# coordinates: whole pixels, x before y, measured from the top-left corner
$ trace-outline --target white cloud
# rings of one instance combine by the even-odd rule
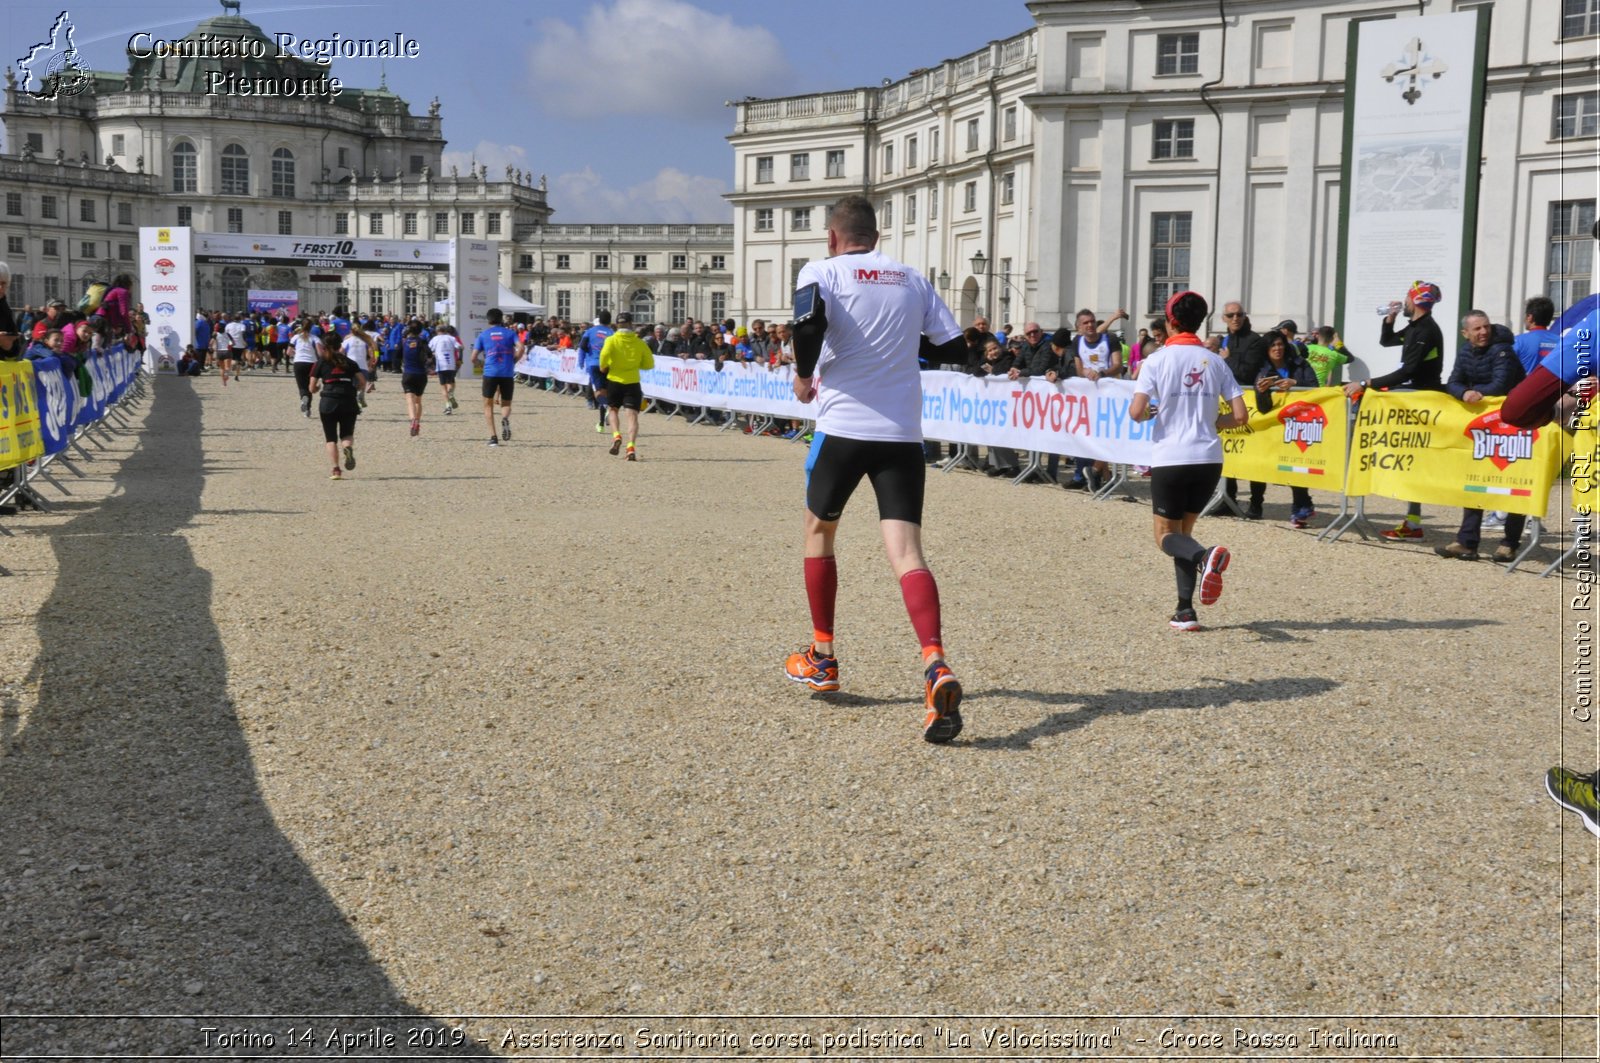
[[[732,221],[732,207],[722,196],[731,190],[726,181],[689,174],[675,168],[664,168],[647,181],[625,188],[610,187],[591,167],[580,171],[560,174],[551,179],[548,202],[555,212],[551,223],[652,222],[683,223]]]
[[[506,165],[526,172],[532,169],[527,149],[516,145],[509,145],[480,140],[477,145],[469,151],[445,151],[441,156],[442,176],[449,176],[451,166],[455,166],[463,177],[468,174],[473,164],[487,165],[489,169],[489,180],[502,181]]]
[[[793,88],[794,73],[775,34],[760,26],[740,27],[729,17],[710,13],[681,0],[615,0],[608,6],[597,2],[576,26],[555,18],[542,22],[542,38],[532,49],[531,72],[538,97],[547,110],[585,117],[613,114],[669,116],[725,122],[723,101],[751,95],[781,95]]]

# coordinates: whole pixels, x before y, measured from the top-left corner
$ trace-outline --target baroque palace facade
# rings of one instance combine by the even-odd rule
[[[1069,323],[1080,305],[1106,315],[1124,306],[1138,325],[1160,313],[1166,292],[1192,286],[1219,302],[1239,298],[1260,327],[1290,317],[1303,327],[1334,321],[1347,35],[1351,22],[1490,9],[1492,22],[1483,117],[1474,301],[1496,319],[1520,328],[1524,298],[1548,291],[1559,307],[1592,290],[1600,110],[1600,0],[1146,0],[1031,0],[1034,29],[881,86],[737,103],[733,134],[737,314],[771,317],[783,313],[798,264],[824,254],[826,206],[847,192],[865,193],[877,204],[884,249],[933,279],[964,325],[981,311],[996,324],[1034,319],[1048,328]],[[1407,250],[1401,225],[1394,253]]]
[[[41,100],[40,83],[7,67],[4,92],[5,144],[0,156],[0,256],[13,270],[10,302],[18,307],[61,298],[74,303],[89,280],[136,272],[139,226],[189,226],[203,232],[433,240],[472,235],[500,242],[500,283],[514,295],[565,316],[587,318],[603,308],[635,310],[644,320],[721,315],[731,307],[733,232],[728,224],[551,224],[544,176],[511,170],[491,175],[485,165],[446,173],[441,163],[446,142],[437,100],[421,115],[388,89],[343,88],[337,95],[274,97],[206,93],[217,77],[327,79],[328,68],[294,58],[130,57],[126,72],[76,71],[72,89]],[[346,305],[357,311],[427,313],[448,294],[441,274],[226,266],[197,264],[200,307],[243,311],[248,289],[296,289],[308,310]],[[263,54],[275,57],[277,48],[258,26],[236,14],[205,19],[183,41],[228,40],[260,41]]]

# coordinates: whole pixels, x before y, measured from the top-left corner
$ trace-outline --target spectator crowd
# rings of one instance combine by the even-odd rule
[[[928,368],[1010,380],[1137,379],[1144,362],[1167,341],[1165,321],[1152,320],[1128,335],[1129,315],[1121,308],[1104,317],[1086,307],[1069,324],[1047,329],[1035,320],[993,329],[982,315],[964,330],[965,361],[924,365]],[[351,313],[338,306],[331,313],[303,314],[202,311],[195,316],[195,341],[172,368],[188,376],[208,373],[223,359],[249,371],[289,372],[295,333],[349,335],[353,327],[373,340],[372,379],[382,372],[398,373],[408,330],[425,344],[449,327],[417,316]],[[1467,403],[1507,394],[1553,346],[1555,307],[1544,295],[1526,300],[1520,333],[1475,309],[1462,317],[1454,363],[1445,373],[1442,341],[1435,344],[1435,357],[1413,362],[1407,346],[1401,371],[1346,388],[1358,399],[1361,386],[1400,386],[1443,391]],[[1293,388],[1338,386],[1354,355],[1331,325],[1305,329],[1288,318],[1258,332],[1241,302],[1223,304],[1222,330],[1205,336],[1206,345],[1225,359],[1236,380],[1266,413],[1276,396]],[[86,361],[119,342],[141,350],[149,316],[131,301],[132,279],[124,274],[103,285],[93,285],[75,308],[60,300],[14,312],[0,300],[20,341],[0,350],[0,357],[59,358],[69,378],[88,388]],[[785,322],[687,319],[677,323],[641,324],[636,331],[653,355],[710,361],[718,371],[730,361],[776,369],[794,362],[793,339]],[[610,316],[604,312],[590,324],[557,316],[522,316],[507,324],[516,332],[519,354],[533,347],[578,351],[584,363],[598,359],[594,329],[608,335]],[[1445,558],[1476,560],[1483,530],[1504,531],[1495,559],[1507,560],[1519,545],[1525,521],[1515,516],[1468,510],[1454,542],[1436,549]],[[1070,490],[1098,491],[1109,471],[1100,463],[1049,455],[1036,477]],[[1011,448],[995,447],[980,459],[968,451],[961,463],[992,476],[1020,478],[1023,462]],[[1250,482],[1242,502],[1237,482],[1229,479],[1224,488],[1237,513],[1250,520],[1263,519],[1267,484]],[[1429,311],[1429,285],[1414,289],[1404,306],[1412,322],[1393,336],[1418,332]],[[744,416],[744,431],[796,437],[805,425]],[[1309,490],[1293,488],[1289,523],[1306,528],[1315,514]],[[930,440],[924,449],[929,464],[956,462],[957,449]],[[1421,538],[1419,508],[1412,515],[1390,538]],[[694,418],[722,426],[742,415],[685,410]],[[591,407],[603,406],[603,396],[584,386],[581,391]]]

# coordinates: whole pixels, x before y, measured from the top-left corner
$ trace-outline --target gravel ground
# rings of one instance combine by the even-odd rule
[[[802,447],[645,417],[638,464],[609,457],[580,402],[519,389],[514,440],[491,450],[479,415],[440,416],[431,392],[420,438],[408,438],[395,378],[386,375],[358,429],[358,470],[334,484],[286,378],[258,374],[238,386],[165,378],[52,514],[15,518],[1,543],[0,673],[0,1012],[189,1017],[6,1022],[3,1053],[216,1054],[316,1054],[285,1042],[292,1022],[218,1015],[388,1015],[384,1020],[306,1019],[317,1047],[376,1026],[372,1055],[463,1036],[452,1052],[541,1053],[518,1037],[537,1029],[732,1031],[745,1055],[764,1031],[811,1055],[830,1029],[922,1038],[900,1056],[983,1053],[983,1026],[1093,1038],[1102,1058],[1156,1054],[1169,1027],[1174,1056],[1360,1054],[1359,1045],[1316,1049],[1309,1027],[1397,1040],[1368,1054],[1596,1057],[1595,841],[1541,791],[1547,765],[1594,766],[1596,729],[1567,715],[1575,584],[1433,557],[1458,515],[1431,507],[1425,544],[1320,543],[1287,527],[1288,489],[1269,489],[1268,521],[1202,520],[1197,537],[1235,551],[1225,596],[1194,636],[1171,633],[1172,565],[1151,545],[1149,508],[961,473],[929,476],[927,545],[944,601],[945,639],[967,690],[965,734],[949,748],[921,742],[917,648],[862,494],[840,532],[839,642],[845,693],[823,700],[789,687],[778,668],[810,631],[798,560]],[[608,1015],[581,1021],[481,1017]]]

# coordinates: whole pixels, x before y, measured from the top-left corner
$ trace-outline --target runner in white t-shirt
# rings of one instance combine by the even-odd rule
[[[926,467],[922,448],[920,354],[926,344],[934,361],[960,361],[966,354],[959,327],[924,275],[877,251],[878,236],[874,208],[866,198],[852,194],[835,203],[828,225],[828,260],[806,264],[797,279],[801,292],[816,284],[815,311],[795,323],[795,394],[801,403],[817,402],[817,428],[806,464],[805,579],[813,626],[813,645],[786,660],[787,677],[822,693],[839,690],[838,663],[833,651],[833,624],[837,585],[834,540],[842,510],[863,476],[869,477],[877,500],[882,535],[922,650],[925,669],[925,740],[946,743],[961,731],[961,686],[945,662],[937,585],[922,553],[921,528]]]
[[[249,360],[251,356],[251,343],[249,335],[252,331],[252,327],[241,314],[235,314],[234,319],[226,325],[224,331],[229,340],[234,358],[241,367],[249,367]],[[241,379],[241,372],[235,372],[235,380]]]
[[[444,411],[446,415],[451,414],[459,405],[454,396],[455,382],[462,346],[452,326],[444,325],[428,344],[434,356],[437,375],[446,400]]]
[[[312,371],[318,359],[319,345],[317,337],[312,334],[313,320],[308,317],[302,320],[292,335],[290,345],[293,353],[292,367],[299,391],[301,411],[307,418],[311,417],[311,399],[310,384]]]
[[[344,339],[340,350],[357,365],[365,382],[364,388],[357,388],[357,397],[360,408],[365,409],[367,405],[366,392],[373,388],[370,381],[369,354],[376,346],[376,340],[358,324],[352,324],[348,335]]]
[[[1165,310],[1170,334],[1167,343],[1143,362],[1129,413],[1134,422],[1155,419],[1151,484],[1155,539],[1159,549],[1174,559],[1178,589],[1178,607],[1170,622],[1176,630],[1192,631],[1200,629],[1192,601],[1198,570],[1201,604],[1211,606],[1222,596],[1222,576],[1232,556],[1224,546],[1204,547],[1190,536],[1198,516],[1213,494],[1222,474],[1223,450],[1220,432],[1247,423],[1248,417],[1242,390],[1223,358],[1206,348],[1197,334],[1210,309],[1200,294],[1186,290],[1170,297]],[[1220,400],[1229,401],[1229,414],[1218,414]]]
[[[243,349],[242,326],[237,320],[238,315],[234,314],[235,320],[226,320],[216,328],[213,336],[219,373],[224,388],[228,384],[230,373],[236,382],[239,378],[239,373],[234,369],[236,352]]]

